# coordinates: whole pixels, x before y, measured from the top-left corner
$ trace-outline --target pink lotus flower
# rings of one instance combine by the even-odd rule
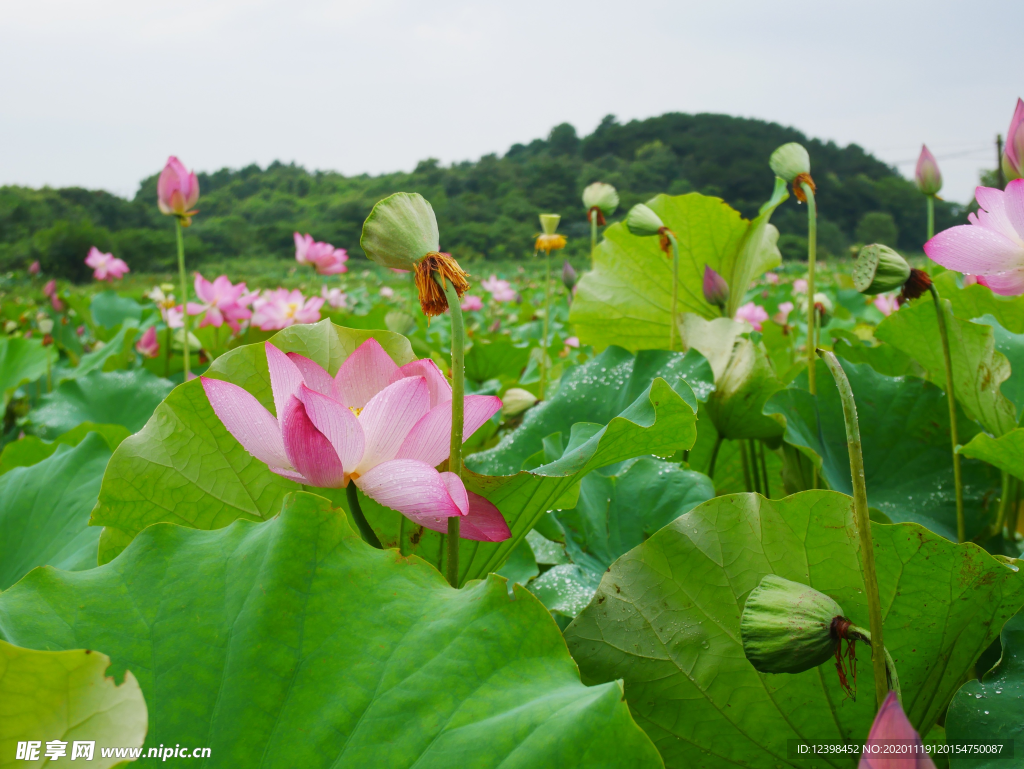
[[[94,270],[94,279],[101,281],[113,281],[119,279],[130,270],[125,262],[109,253],[102,253],[94,245],[90,250],[85,260],[86,265]]]
[[[764,274],[764,278],[767,283],[771,285],[777,285],[780,281],[779,275],[774,272],[767,272]]]
[[[1024,178],[1024,100],[1019,98],[1016,107],[1010,126],[1007,132],[1002,161],[1003,172],[1008,180],[1014,180]]]
[[[930,756],[921,750],[923,746],[922,740],[907,718],[894,691],[890,691],[877,713],[867,738],[867,745],[875,747],[877,751],[863,751],[857,769],[935,769],[935,765]],[[886,744],[899,749],[895,752],[885,752]]]
[[[508,526],[495,506],[481,496],[468,492],[459,476],[434,469],[448,458],[452,413],[451,386],[430,359],[417,360],[399,368],[376,341],[370,338],[348,357],[334,377],[310,359],[294,353],[285,354],[268,342],[265,346],[277,418],[251,395],[233,383],[202,377],[203,386],[215,414],[245,449],[276,473],[306,485],[338,489],[352,482],[368,497],[399,512],[421,526],[440,532],[447,531],[447,517],[462,516],[461,537],[479,541],[501,541],[510,537]],[[464,434],[467,438],[501,408],[501,399],[491,396],[468,396],[465,400]]]
[[[926,145],[922,145],[922,149],[915,170],[915,183],[919,191],[926,195],[936,195],[942,187],[942,176],[937,161]]]
[[[335,309],[343,309],[347,308],[348,297],[340,288],[329,288],[325,285],[321,287],[321,296],[329,306]]]
[[[461,309],[464,311],[480,311],[483,307],[483,303],[480,297],[473,295],[469,295],[467,294],[461,303]]]
[[[899,309],[898,298],[896,295],[890,295],[880,294],[875,297],[873,304],[883,315],[887,316]]]
[[[31,264],[28,269],[28,273],[34,276],[39,274],[41,270],[41,266],[39,261],[35,259]]]
[[[788,318],[794,307],[794,303],[786,301],[779,304],[777,313],[771,319],[777,324],[785,327],[788,323]]]
[[[197,178],[193,172],[189,172],[176,156],[170,156],[158,179],[157,188],[159,210],[166,215],[176,215],[184,227],[191,223],[191,217],[198,212],[192,209],[199,199],[199,186]]]
[[[308,233],[304,236],[295,231],[294,238],[296,249],[296,260],[300,264],[313,266],[319,275],[331,275],[343,273],[347,271],[345,263],[348,259],[347,253],[345,249],[336,248],[331,244],[323,242],[315,242]]]
[[[937,234],[924,245],[925,253],[935,262],[950,269],[977,276],[978,281],[1000,295],[1019,295],[1024,293],[1024,178],[1009,182],[1004,192],[994,188],[980,187],[976,188],[976,198],[981,210],[968,216],[970,224],[954,226]]]
[[[808,289],[808,280],[800,278],[795,280],[792,285],[792,294],[806,294]]]
[[[573,348],[579,348],[580,344],[578,337],[573,336],[565,339],[564,342],[566,346]]]
[[[176,306],[168,306],[160,308],[161,316],[167,326],[172,329],[183,328],[184,324],[184,309],[181,304]]]
[[[756,331],[762,331],[762,322],[768,319],[768,313],[763,307],[752,302],[742,305],[736,310],[735,319],[749,323]]]
[[[153,358],[158,355],[160,347],[157,337],[155,326],[150,326],[144,333],[135,346],[137,351],[145,357]]]
[[[500,302],[506,302],[516,300],[517,294],[511,287],[509,282],[493,275],[481,282],[481,287],[485,290],[489,292],[494,300]]]
[[[394,295],[394,291],[391,287],[387,286],[383,286],[380,290],[380,295],[387,299],[391,299]]]
[[[50,279],[44,286],[42,290],[45,296],[49,297],[53,297],[57,292],[55,279]]]
[[[204,278],[197,271],[194,282],[195,291],[202,304],[189,302],[187,306],[189,315],[205,314],[198,327],[211,326],[219,328],[226,323],[236,334],[240,329],[240,321],[251,317],[252,313],[246,305],[256,297],[248,293],[246,283],[232,284],[226,275],[219,276],[212,283]]]
[[[279,330],[295,324],[315,323],[321,319],[320,310],[325,300],[321,297],[304,298],[301,292],[297,289],[290,291],[282,287],[271,291],[265,291],[261,297],[254,300],[252,323],[263,330]]]

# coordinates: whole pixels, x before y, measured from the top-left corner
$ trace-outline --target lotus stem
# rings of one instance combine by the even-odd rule
[[[591,242],[591,249],[590,254],[591,260],[591,264],[593,264],[594,254],[596,248],[597,236],[597,218],[598,212],[592,209],[588,214],[589,222],[590,220]]]
[[[810,394],[816,394],[815,369],[816,336],[815,287],[816,243],[816,202],[813,188],[807,182],[801,182],[801,187],[805,195],[808,209],[808,270],[807,293],[808,300],[807,329],[808,338],[807,345],[808,382]]]
[[[714,475],[715,467],[720,448],[723,441],[723,438],[719,435],[716,439],[710,459],[707,474],[713,481]]]
[[[449,470],[462,480],[464,472],[462,460],[464,419],[464,400],[465,392],[464,369],[465,336],[464,321],[459,297],[452,283],[435,274],[435,279],[439,281],[444,289],[451,313],[451,358],[452,380],[452,421],[449,466]],[[452,587],[459,588],[459,563],[460,517],[456,515],[448,518],[447,547],[447,578]]]
[[[882,618],[866,489],[861,441],[855,401],[850,382],[833,352],[818,350],[817,354],[822,357],[833,376],[842,402],[848,442],[853,491],[855,521],[859,536],[862,567],[869,613],[870,638],[877,705],[881,706],[887,694],[886,652],[884,648]]]
[[[1012,477],[1005,471],[1001,471],[1001,494],[996,519],[972,538],[972,542],[982,544],[992,537],[1001,534],[1011,504],[1012,488]]]
[[[1005,515],[1003,527],[1003,536],[1011,542],[1016,542],[1016,538],[1019,510],[1019,499],[1021,484],[1016,478],[1010,478],[1010,483],[1012,491],[1010,495],[1010,504]]]
[[[355,483],[350,481],[346,488],[346,496],[350,513],[356,524],[363,539],[372,546],[378,549],[383,549],[382,544],[370,525],[362,511],[358,498],[358,491]]]
[[[541,347],[540,373],[539,384],[539,396],[541,400],[545,400],[547,379],[548,342],[549,328],[550,302],[551,285],[550,272],[550,250],[545,251],[545,308],[543,324],[543,339]]]
[[[183,347],[184,377],[183,381],[188,382],[190,371],[189,328],[189,319],[187,307],[188,288],[185,263],[183,236],[181,221],[177,218],[176,223],[177,246],[178,264],[182,295]]]
[[[741,456],[741,461],[744,478],[745,490],[749,493],[754,490],[751,479],[746,441],[739,441],[739,445]]]
[[[765,448],[763,443],[759,441],[755,442],[755,443],[759,456],[762,474],[763,478],[764,496],[770,499],[771,497],[765,454]]]
[[[960,456],[957,450],[959,445],[957,423],[956,406],[951,358],[945,315],[938,292],[933,285],[929,285],[929,290],[932,296],[935,307],[939,332],[943,350],[945,369],[946,389],[949,412],[955,491],[957,515],[957,530],[958,542],[964,542],[966,538]]]
[[[888,689],[895,692],[902,706],[902,697],[901,690],[895,663],[887,649],[883,645],[883,650],[885,665],[885,674]],[[872,634],[867,630],[859,627],[855,625],[851,625],[847,631],[849,636],[858,640],[871,644]]]
[[[669,351],[674,351],[677,316],[678,294],[678,277],[679,255],[678,243],[674,234],[670,231],[665,231],[672,247],[673,256],[672,279],[672,292],[670,322],[669,337]]]
[[[934,196],[931,195],[926,196],[927,202],[927,239],[931,240],[934,235]]]

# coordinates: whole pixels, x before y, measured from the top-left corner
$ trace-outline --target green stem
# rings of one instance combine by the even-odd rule
[[[868,507],[861,441],[855,401],[849,381],[837,358],[832,352],[819,350],[817,354],[822,357],[834,377],[843,407],[848,443],[853,490],[855,520],[860,542],[860,550],[869,614],[873,665],[877,705],[881,706],[887,694],[886,654],[884,649],[882,617]]]
[[[539,390],[539,396],[541,400],[545,400],[547,378],[548,343],[549,325],[551,284],[550,275],[550,251],[545,251],[545,308],[543,326],[543,338],[541,350]]]
[[[464,412],[464,396],[465,392],[464,369],[465,336],[464,323],[459,297],[453,285],[439,276],[435,275],[444,289],[451,313],[451,357],[452,379],[452,421],[449,464],[449,471],[455,474],[461,479],[463,475],[462,453],[463,447]],[[459,588],[459,562],[460,520],[459,516],[448,517],[447,553],[447,578],[452,587]]]
[[[964,542],[966,538],[960,456],[957,451],[959,443],[958,436],[956,406],[951,358],[945,315],[937,290],[932,284],[929,288],[934,302],[944,357],[947,400],[948,401],[954,477],[957,515],[957,533],[959,542]]]
[[[1021,483],[1015,478],[1010,478],[1011,486],[1013,490],[1010,496],[1011,502],[1005,516],[1003,534],[1011,543],[1015,543],[1018,524],[1019,506],[1019,496],[1021,487]]]
[[[1012,477],[1005,471],[1001,471],[1001,495],[996,519],[978,534],[973,537],[972,541],[978,544],[982,544],[992,537],[1002,533],[1004,522],[1011,504],[1011,485]]]
[[[741,440],[739,442],[739,447],[741,454],[741,460],[744,478],[745,490],[749,493],[754,491],[752,484],[747,451],[746,442]]]
[[[930,241],[934,235],[934,196],[928,194],[927,199],[927,237]]]
[[[713,481],[716,462],[723,439],[720,434],[716,439],[710,460],[707,474]]]
[[[164,377],[169,379],[169,362],[171,342],[171,330],[169,324],[165,330],[164,359]]]
[[[356,524],[364,541],[378,549],[383,549],[382,544],[365,517],[362,511],[358,498],[357,486],[351,480],[346,488],[346,495],[350,513]]]
[[[666,231],[666,234],[672,246],[673,256],[672,281],[672,292],[669,337],[669,351],[674,351],[677,316],[678,294],[678,277],[679,255],[678,243],[673,233]]]
[[[815,370],[816,330],[816,318],[814,297],[815,291],[816,237],[816,203],[813,189],[805,181],[800,184],[806,196],[808,211],[808,272],[807,291],[808,302],[807,325],[807,351],[808,381],[810,394],[816,394]]]
[[[768,476],[765,454],[766,450],[763,443],[757,440],[755,443],[759,456],[763,481],[764,494],[766,498],[771,498],[771,491]]]
[[[883,651],[885,663],[885,672],[887,683],[887,688],[895,692],[900,703],[902,706],[902,698],[901,689],[895,664],[888,650],[883,645]],[[851,625],[847,632],[849,637],[871,644],[871,633],[867,630],[859,627],[855,625]]]
[[[591,260],[593,264],[594,252],[596,248],[597,234],[597,211],[591,210],[588,215],[590,221],[591,239],[591,250],[590,252]]]
[[[176,223],[177,244],[178,262],[182,296],[183,322],[183,343],[184,381],[188,381],[190,373],[189,328],[189,318],[187,308],[188,287],[185,264],[183,236],[181,221],[177,218]]]

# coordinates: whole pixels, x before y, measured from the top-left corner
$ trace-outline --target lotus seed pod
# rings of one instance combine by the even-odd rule
[[[807,151],[800,143],[792,142],[781,146],[772,153],[769,163],[772,170],[775,174],[788,182],[792,182],[801,174],[810,174],[810,159]]]
[[[534,405],[538,401],[537,397],[525,389],[517,388],[509,388],[502,397],[502,413],[503,417],[507,418],[515,416],[525,411]]]
[[[390,268],[412,271],[426,255],[439,252],[439,235],[436,219],[431,205],[418,193],[397,192],[378,202],[363,224],[360,245],[369,259]]]
[[[815,293],[814,298],[814,305],[819,317],[819,321],[822,326],[827,325],[830,321],[834,313],[834,307],[830,298],[825,293]]]
[[[585,188],[583,194],[583,203],[588,212],[596,207],[603,216],[609,216],[617,209],[619,202],[619,197],[616,190],[612,185],[601,182],[594,182]]]
[[[549,235],[554,234],[558,226],[560,219],[560,215],[556,214],[541,214],[539,217],[543,233]]]
[[[860,292],[867,295],[877,295],[902,288],[910,276],[911,268],[904,258],[891,248],[880,244],[870,244],[861,249],[853,269],[853,277],[854,287]]]
[[[745,655],[756,670],[766,673],[800,673],[827,662],[835,653],[839,639],[833,630],[833,620],[843,615],[841,607],[832,599],[808,586],[770,574],[765,576],[747,598],[741,618],[741,635]]]
[[[650,208],[644,204],[635,204],[628,213],[625,222],[630,233],[636,236],[645,237],[658,235],[665,226],[659,216]]]

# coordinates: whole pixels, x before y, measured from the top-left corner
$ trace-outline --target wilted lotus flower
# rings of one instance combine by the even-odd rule
[[[268,342],[265,347],[277,417],[271,414],[253,396],[235,384],[203,377],[202,384],[215,413],[244,448],[278,474],[304,484],[326,488],[342,488],[353,482],[367,496],[433,531],[447,532],[447,517],[461,516],[460,537],[482,541],[501,541],[510,537],[510,530],[497,508],[483,497],[468,492],[457,474],[434,469],[449,457],[452,414],[452,389],[432,360],[417,360],[399,368],[372,337],[361,345],[343,364],[334,377],[313,361],[295,353],[285,354]],[[465,397],[464,436],[469,437],[502,406],[500,398],[474,395]]]
[[[197,271],[194,284],[196,294],[203,304],[188,302],[187,309],[189,315],[206,314],[198,327],[211,325],[218,328],[227,323],[236,334],[240,329],[239,321],[250,318],[253,314],[246,305],[256,298],[248,292],[245,282],[232,285],[226,275],[219,276],[212,283],[204,278]]]
[[[566,244],[566,240],[564,236],[555,233],[560,220],[560,215],[554,214],[541,214],[539,217],[542,229],[542,233],[537,236],[535,243],[535,250],[548,252],[564,248]]]
[[[483,309],[483,303],[480,297],[466,294],[461,303],[461,309],[464,311],[479,311]]]
[[[807,151],[800,143],[792,142],[783,145],[776,149],[770,157],[769,164],[773,172],[779,177],[792,184],[794,195],[802,202],[806,202],[806,196],[800,184],[806,182],[813,192],[817,190],[810,174],[810,159]]]
[[[102,253],[94,245],[90,250],[85,260],[86,265],[94,270],[94,279],[101,281],[113,281],[119,279],[130,270],[125,262],[109,253]]]
[[[1006,178],[1011,181],[1024,178],[1024,100],[1019,98],[1007,133],[1001,165]]]
[[[926,145],[922,145],[922,149],[915,170],[915,183],[920,192],[926,195],[934,196],[942,189],[942,176],[937,162],[934,156],[928,149]]]
[[[562,274],[562,281],[568,291],[571,293],[577,282],[578,278],[577,273],[568,260],[564,260]]]
[[[605,216],[610,216],[616,209],[619,203],[619,197],[616,190],[612,185],[600,182],[595,182],[585,187],[582,199],[588,214],[588,220],[592,220],[596,214],[596,225],[602,226],[606,224]]]
[[[151,325],[144,333],[135,346],[137,351],[144,356],[149,358],[153,358],[157,356],[160,348],[155,327]]]
[[[762,323],[768,319],[768,313],[763,307],[752,302],[742,305],[736,310],[735,319],[749,323],[758,332],[762,331]]]
[[[872,749],[863,751],[857,769],[935,769],[935,764],[923,748],[922,740],[905,715],[895,691],[890,691],[877,713],[867,738],[866,745]],[[891,746],[886,753],[886,745]]]
[[[978,187],[975,196],[980,207],[979,212],[967,215],[971,224],[954,226],[937,234],[924,245],[925,252],[932,260],[949,269],[977,276],[978,280],[997,294],[1010,296],[1024,294],[1024,197],[1024,177],[1010,182],[1004,192],[994,188]]]
[[[158,199],[158,207],[163,214],[177,216],[182,226],[186,227],[191,224],[191,219],[198,211],[192,210],[199,198],[199,184],[195,174],[187,170],[177,157],[170,156],[159,177],[157,185]]]
[[[35,259],[28,268],[28,273],[33,276],[38,275],[41,270],[41,266],[39,261]]]
[[[703,276],[702,290],[706,302],[723,310],[729,298],[729,288],[727,283],[723,277],[715,270],[706,264]]]
[[[345,249],[336,248],[331,244],[323,242],[315,242],[309,233],[303,236],[296,231],[293,235],[296,247],[296,261],[300,264],[313,266],[319,275],[331,275],[343,273],[347,271],[345,263],[348,259],[347,253]]]
[[[481,287],[490,293],[492,297],[495,301],[502,302],[514,301],[517,295],[509,282],[493,275],[481,282]]]
[[[271,291],[265,291],[262,296],[256,299],[253,304],[252,324],[264,330],[279,330],[297,324],[315,323],[321,319],[320,310],[325,301],[323,297],[315,297],[305,298],[298,289],[290,291],[282,287]]]

